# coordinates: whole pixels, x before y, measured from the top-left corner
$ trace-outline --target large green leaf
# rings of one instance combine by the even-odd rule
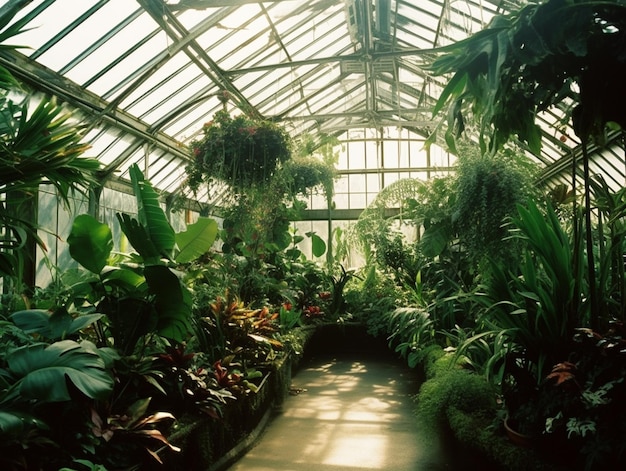
[[[22,347],[12,352],[7,359],[7,369],[18,379],[12,388],[11,398],[21,397],[22,399],[49,402],[68,401],[72,399],[67,383],[67,379],[88,398],[105,400],[110,394],[114,383],[112,375],[105,369],[104,361],[91,349],[85,348],[79,343],[69,340],[63,340],[50,345],[40,344]]]
[[[160,254],[171,259],[175,244],[175,233],[160,205],[158,194],[151,185],[152,184],[145,179],[137,164],[130,166],[129,172],[133,185],[138,206],[138,219],[140,224],[144,226],[150,239]]]
[[[3,440],[9,437],[19,439],[26,433],[30,433],[32,428],[45,429],[49,427],[42,421],[26,413],[15,411],[0,411],[0,436]]]
[[[163,265],[145,266],[144,272],[150,291],[155,297],[155,304],[159,316],[157,330],[160,335],[174,340],[178,342],[186,340],[191,329],[191,295],[183,286],[178,278],[170,269]]]
[[[451,240],[450,228],[448,224],[445,223],[431,224],[427,229],[425,229],[419,243],[423,254],[427,257],[433,258],[441,254]]]
[[[113,242],[111,230],[106,224],[101,223],[91,216],[86,214],[77,216],[74,221],[72,227],[71,232],[67,240],[69,247],[70,255],[84,267],[93,273],[99,274],[105,266],[113,248]]]
[[[114,286],[120,289],[124,292],[132,292],[136,293],[141,291],[145,291],[142,285],[145,285],[145,278],[140,274],[128,268],[112,267],[108,267],[101,275],[101,280],[109,286]]]
[[[52,313],[46,310],[40,309],[33,309],[18,311],[14,313],[10,316],[11,320],[21,329],[28,334],[38,334],[48,339],[55,340],[59,340],[76,333],[100,319],[103,314],[86,314],[74,318],[63,308]]]
[[[174,259],[180,263],[186,263],[194,260],[209,251],[217,236],[218,230],[218,223],[213,219],[204,217],[200,217],[196,223],[188,225],[185,231],[176,234],[176,243],[179,251]]]
[[[312,248],[312,253],[315,257],[319,257],[323,256],[326,251],[327,247],[325,242],[320,236],[312,232],[305,234],[311,238]]]
[[[135,219],[126,214],[117,213],[116,216],[120,225],[121,229],[128,239],[131,245],[139,254],[145,263],[151,264],[158,263],[162,255],[151,239],[147,231],[145,226]]]

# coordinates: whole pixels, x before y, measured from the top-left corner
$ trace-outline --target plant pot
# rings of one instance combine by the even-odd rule
[[[504,426],[508,439],[514,444],[521,447],[530,448],[534,447],[536,443],[536,437],[518,432],[515,428],[513,421],[507,416],[504,421]]]

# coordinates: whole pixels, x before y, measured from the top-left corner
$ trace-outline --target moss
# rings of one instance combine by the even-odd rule
[[[495,394],[491,385],[482,377],[467,370],[457,368],[453,369],[449,368],[449,357],[441,357],[436,363],[440,363],[438,373],[423,384],[418,395],[417,413],[426,423],[433,427],[438,427],[447,420],[447,412],[450,407],[476,415],[495,414],[496,407]]]
[[[448,364],[445,360],[439,361],[446,355],[441,346],[433,344],[423,348],[421,352],[421,357],[419,362],[423,367],[426,378],[432,378],[443,368],[444,364]]]
[[[425,368],[428,375],[417,396],[417,417],[424,427],[428,439],[435,439],[443,433],[450,432],[461,448],[472,454],[477,454],[490,464],[490,469],[499,469],[509,471],[556,471],[565,469],[545,460],[538,450],[516,447],[507,438],[497,417],[499,409],[494,389],[483,376],[462,368],[456,361],[454,356],[433,349],[426,358]]]

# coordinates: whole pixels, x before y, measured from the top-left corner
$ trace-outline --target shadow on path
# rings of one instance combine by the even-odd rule
[[[316,355],[305,364],[292,380],[292,391],[255,446],[228,471],[355,471],[359,470],[412,471],[478,469],[449,445],[421,431],[414,410],[416,406],[412,397],[418,392],[419,386],[415,371],[408,369],[401,361],[387,356],[369,355],[364,352],[346,352],[332,355]]]

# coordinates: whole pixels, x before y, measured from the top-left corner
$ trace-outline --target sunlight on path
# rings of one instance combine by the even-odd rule
[[[303,390],[300,394],[288,397],[280,414],[271,422],[257,445],[232,467],[228,471],[356,471],[360,470],[417,471],[451,470],[450,464],[442,462],[442,453],[436,440],[427,439],[420,433],[414,412],[415,405],[411,396],[417,393],[418,385],[413,372],[396,363],[385,361],[332,358],[318,361],[300,371],[293,379],[292,386]]]

